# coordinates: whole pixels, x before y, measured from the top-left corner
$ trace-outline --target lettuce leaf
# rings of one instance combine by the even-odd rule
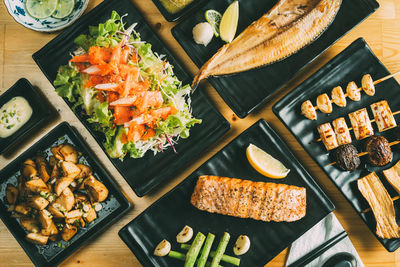
[[[81,76],[78,71],[71,67],[67,65],[63,66],[61,66],[55,80],[53,84],[56,88],[56,92],[61,96],[67,98],[70,102],[74,102],[77,101],[76,96],[80,94],[82,81]]]
[[[126,150],[124,149],[125,145],[122,141],[123,134],[127,135],[128,129],[123,127],[118,127],[118,132],[116,136],[115,137],[113,142],[106,142],[105,147],[107,152],[111,158],[118,158],[122,159],[125,155],[126,154]]]
[[[96,98],[95,102],[93,112],[91,115],[91,117],[87,119],[88,122],[93,123],[98,123],[102,125],[104,127],[111,127],[113,122],[113,116],[111,112],[108,107],[109,107],[108,102],[106,102],[100,103]]]

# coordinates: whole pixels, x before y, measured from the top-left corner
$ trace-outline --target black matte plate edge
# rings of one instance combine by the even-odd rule
[[[314,186],[313,187],[318,195],[319,194],[321,202],[329,212],[329,213],[335,210],[335,206],[328,196],[324,192],[316,182],[314,178],[311,175],[297,159],[292,152],[285,142],[281,139],[277,133],[268,122],[263,119],[261,119],[255,123],[240,134],[205,162],[201,165],[203,165],[211,161],[218,156],[217,154],[232,143],[236,141],[236,139],[240,137],[253,128],[261,126],[266,127],[269,132],[273,136],[275,140],[280,146],[284,150],[288,152],[287,157],[291,159],[295,165],[297,165],[305,175],[309,177],[310,186]],[[192,176],[192,174],[198,171],[202,166],[195,170],[190,174],[181,182],[172,189],[166,193],[160,198],[149,206],[136,217],[121,229],[118,233],[119,237],[123,240],[142,265],[146,264],[145,260],[148,257],[142,253],[138,254],[136,253],[142,248],[135,242],[130,242],[130,239],[125,236],[129,236],[128,230],[129,226],[135,222],[135,220],[139,219],[144,216],[146,211],[150,209],[152,206],[157,204],[162,201],[169,195],[180,189],[181,185],[189,182],[188,178]]]
[[[216,77],[211,77],[208,80],[217,91],[224,101],[239,118],[243,119],[251,113],[262,105],[268,103],[274,95],[295,77],[307,66],[317,59],[323,54],[332,46],[338,41],[346,35],[365,20],[372,14],[380,7],[379,3],[375,1],[373,2],[367,1],[363,1],[368,5],[369,5],[372,11],[369,15],[362,20],[357,23],[354,27],[350,29],[341,36],[340,36],[332,43],[323,50],[317,55],[313,58],[308,61],[308,62],[295,72],[292,78],[288,80],[281,86],[275,89],[273,93],[260,100],[255,106],[248,110],[245,110],[240,107],[235,107],[231,101],[229,95],[224,95],[220,94],[216,88],[214,79],[219,79]],[[172,35],[175,39],[185,51],[187,55],[189,55],[188,51],[182,46],[181,42],[177,37],[176,33],[178,24],[174,26],[171,30]],[[192,60],[198,68],[202,67],[196,62]]]
[[[117,166],[115,161],[108,158],[128,183],[138,197],[142,197],[153,190],[162,183],[166,181],[177,173],[178,171],[173,171],[168,175],[160,175],[156,178],[158,182],[151,185],[143,186],[133,186],[133,183],[128,179],[124,175]],[[198,88],[199,92],[206,102],[207,100],[212,109],[216,111],[217,115],[221,121],[221,125],[215,133],[213,134],[219,136],[213,139],[211,138],[207,139],[207,146],[201,151],[204,152],[212,144],[219,140],[224,134],[230,130],[231,126],[229,122],[224,117],[213,104],[201,88]],[[63,41],[61,33],[43,47],[32,55],[32,57],[43,73],[52,85],[53,82],[45,70],[43,65],[39,62],[39,58],[45,55],[46,51],[53,45]],[[150,30],[157,39],[165,46],[169,53],[168,57],[173,59],[177,65],[178,63],[189,78],[190,76],[184,68],[179,59],[171,51],[154,31],[150,26],[149,27]],[[91,134],[96,140],[99,145],[106,154],[105,149],[102,144],[102,140],[98,139],[94,132],[95,132],[84,119],[73,112],[74,114]],[[104,0],[104,1],[91,10],[90,13],[94,10],[103,10],[112,0]],[[78,26],[76,28],[72,27],[66,29],[62,34],[74,34],[75,32],[79,32],[80,27]],[[90,20],[90,18],[86,15],[78,19],[78,21],[74,25],[80,25],[81,21]],[[193,156],[192,159],[185,159],[182,168],[187,166],[190,161],[196,159]],[[149,25],[147,20],[141,15],[141,18],[145,24]],[[129,1],[139,13],[141,13],[134,4]],[[71,107],[67,100],[63,98],[64,102]]]
[[[39,264],[36,258],[33,257],[28,251],[23,242],[16,235],[15,231],[9,230],[16,226],[12,224],[5,218],[9,217],[8,214],[0,213],[0,217],[2,221],[6,226],[8,230],[14,237],[26,254],[35,265],[36,266],[57,266],[89,241],[93,239],[103,232],[106,228],[110,226],[121,217],[128,212],[131,207],[131,203],[126,198],[123,193],[119,189],[119,187],[114,180],[100,163],[94,153],[89,148],[75,129],[70,126],[67,122],[62,122],[54,128],[15,159],[6,166],[2,171],[15,162],[21,161],[27,157],[27,154],[31,154],[31,150],[44,140],[52,136],[54,132],[59,131],[60,129],[64,130],[64,133],[72,136],[81,150],[97,164],[96,168],[109,177],[103,178],[101,179],[107,179],[107,181],[119,194],[118,198],[120,198],[121,212],[115,216],[111,218],[105,223],[99,227],[99,229],[82,242],[79,246],[74,246],[73,242],[69,247],[70,251],[64,255],[56,257],[49,261],[44,265]]]
[[[29,104],[38,104],[38,107],[31,106],[34,112],[28,122],[23,126],[15,133],[11,137],[6,138],[7,142],[4,147],[0,147],[0,155],[8,150],[20,140],[25,137],[40,125],[43,123],[46,118],[48,118],[51,112],[47,104],[47,101],[44,101],[42,95],[38,91],[26,78],[21,78],[10,87],[10,88],[0,95],[0,99],[4,97],[9,94],[15,90],[20,86],[25,87],[26,91],[31,91],[34,95],[35,99],[27,99],[28,102],[32,102]],[[43,113],[41,117],[36,118],[33,116],[37,116],[41,114],[35,114],[35,111]],[[27,127],[31,120],[34,120],[32,125]],[[36,101],[43,100],[39,103]]]
[[[204,4],[204,3],[209,0],[195,0],[187,6],[180,11],[179,11],[175,13],[171,13],[167,10],[166,9],[160,1],[161,0],[152,0],[153,2],[156,6],[165,19],[169,22],[174,22],[189,14],[194,10]]]
[[[159,186],[159,185],[168,181],[168,179],[176,175],[181,171],[179,170],[175,171],[173,171],[171,175],[160,175],[162,176],[158,178],[159,182],[153,186],[144,187],[138,188],[139,187],[134,187],[130,180],[126,179],[125,179],[135,193],[138,197],[143,197],[147,194],[151,192]],[[211,145],[215,143],[223,137],[231,128],[231,124],[221,115],[224,120],[219,128],[217,133],[213,133],[220,137],[215,139],[209,138],[202,144],[206,144],[204,149],[200,154],[205,152],[206,150],[210,148]],[[189,157],[182,160],[183,164],[182,169],[187,167],[190,163],[195,161],[197,157],[189,158]],[[165,177],[164,179],[161,177]],[[115,167],[114,163],[113,164]]]
[[[374,55],[373,51],[370,47],[362,37],[357,39],[341,52],[338,54],[303,82],[302,84],[308,84],[313,81],[314,76],[320,76],[323,71],[323,68],[329,65],[337,65],[341,60],[344,54],[348,54],[353,53],[354,50],[364,46],[368,50]],[[272,107],[273,112],[285,126],[295,138],[300,145],[305,149],[302,143],[299,139],[293,132],[280,115],[280,112],[287,103],[287,99],[291,98],[292,95],[295,95],[301,90],[300,85],[284,96]],[[382,239],[377,236],[375,231],[368,226],[366,221],[363,217],[363,213],[358,212],[353,203],[353,202],[344,195],[339,187],[332,179],[325,169],[320,166],[320,164],[313,159],[316,164],[320,167],[333,183],[338,190],[345,198],[362,220],[371,232],[388,252],[394,252],[399,247],[391,246],[388,244],[384,244],[383,240],[389,240],[387,239]],[[382,67],[389,73],[390,73],[384,65],[382,63]],[[312,158],[311,154],[307,151],[307,154]]]

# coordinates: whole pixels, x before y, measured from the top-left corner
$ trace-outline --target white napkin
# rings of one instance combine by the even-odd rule
[[[335,215],[331,213],[320,222],[295,241],[291,246],[289,251],[289,255],[286,262],[286,267],[308,253],[328,240],[344,231],[344,229]],[[320,267],[332,256],[337,253],[346,252],[353,254],[357,261],[357,267],[364,267],[364,266],[357,252],[348,237],[346,237],[340,241],[306,266],[309,267]]]

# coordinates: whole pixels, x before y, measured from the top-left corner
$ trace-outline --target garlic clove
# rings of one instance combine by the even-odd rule
[[[245,254],[249,249],[250,247],[250,240],[248,236],[244,235],[240,235],[237,240],[234,246],[233,250],[235,255],[237,255],[237,256]]]
[[[177,242],[180,243],[187,243],[193,236],[193,229],[190,227],[186,225],[176,237]]]
[[[158,244],[154,251],[154,255],[156,256],[160,256],[162,257],[168,255],[171,249],[171,243],[164,239]]]

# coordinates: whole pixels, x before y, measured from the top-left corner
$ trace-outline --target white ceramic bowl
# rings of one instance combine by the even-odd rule
[[[75,0],[75,7],[73,11],[69,16],[62,19],[58,19],[50,17],[43,19],[37,19],[32,17],[26,12],[25,7],[25,0],[4,0],[5,5],[9,13],[17,22],[30,29],[41,32],[51,32],[60,30],[68,26],[78,19],[83,13],[87,7],[89,0]]]

